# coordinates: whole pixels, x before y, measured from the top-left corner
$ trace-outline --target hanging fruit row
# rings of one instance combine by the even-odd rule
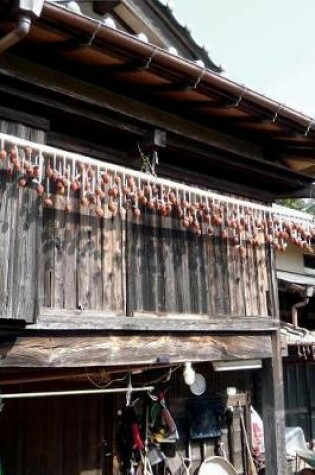
[[[60,156],[46,156],[33,150],[30,146],[20,147],[8,142],[0,151],[1,169],[9,175],[14,175],[21,187],[31,186],[42,198],[44,206],[53,208],[55,197],[59,195],[65,198],[65,211],[69,212],[74,198],[80,199],[80,207],[92,207],[98,217],[102,218],[107,210],[114,215],[118,213],[123,217],[129,208],[135,218],[139,218],[145,209],[151,210],[161,217],[176,217],[181,221],[182,227],[200,236],[205,234],[217,236],[224,240],[228,240],[245,255],[247,246],[256,247],[262,245],[269,244],[279,251],[285,251],[288,242],[308,252],[312,252],[311,240],[315,237],[315,229],[312,221],[301,219],[275,215],[272,209],[254,206],[249,203],[243,204],[239,201],[227,197],[226,201],[216,195],[175,184],[171,187],[149,175],[132,176],[132,171],[115,171],[105,167],[101,162],[97,165]]]

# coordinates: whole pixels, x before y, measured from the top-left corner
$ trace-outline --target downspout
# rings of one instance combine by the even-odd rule
[[[17,21],[16,26],[13,30],[0,39],[0,54],[4,53],[7,50],[13,46],[27,36],[30,30],[31,26],[31,21],[30,17],[24,14],[19,17]]]
[[[302,308],[308,304],[309,302],[309,297],[305,297],[304,300],[293,305],[291,311],[291,315],[293,327],[295,329],[303,330],[301,329],[303,328],[299,327],[298,320],[298,309]]]
[[[39,17],[41,13],[43,8],[44,0],[18,0],[17,4],[11,13],[17,18],[15,28],[8,33],[0,39],[0,55],[19,42],[28,35],[30,31],[33,18]]]

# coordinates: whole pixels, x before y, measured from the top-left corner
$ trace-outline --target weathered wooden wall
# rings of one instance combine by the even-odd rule
[[[241,257],[237,248],[216,236],[206,236],[198,237],[182,229],[179,222],[174,219],[162,219],[147,212],[140,222],[122,219],[118,214],[114,216],[109,213],[102,219],[97,218],[93,210],[73,209],[67,213],[60,209],[43,209],[43,228],[41,228],[41,213],[39,200],[34,191],[19,188],[13,176],[11,181],[2,175],[0,186],[1,199],[0,206],[0,240],[2,252],[0,258],[1,318],[19,318],[34,322],[37,310],[38,276],[40,289],[40,306],[57,309],[101,310],[108,313],[124,315],[168,313],[206,315],[213,317],[224,315],[241,316],[266,316],[271,314],[270,296],[272,292],[268,254],[263,247],[257,248],[247,247],[246,257]],[[42,229],[42,241],[38,240]],[[65,197],[57,197],[61,202]]]
[[[1,447],[0,456],[5,474],[18,475],[76,475],[80,474],[99,475],[108,475],[112,473],[110,460],[105,457],[106,448],[102,442],[107,441],[111,444],[113,436],[113,398],[109,395],[104,396],[74,396],[62,398],[39,398],[28,400],[15,400],[7,401],[3,411],[0,415],[0,443]]]
[[[238,248],[234,246],[231,240],[223,240],[217,236],[197,236],[183,229],[178,219],[162,218],[146,210],[140,218],[131,218],[131,211],[127,211],[127,218],[107,212],[100,221],[93,210],[79,209],[79,204],[73,201],[71,212],[66,213],[62,210],[65,197],[58,197],[60,210],[44,209],[43,256],[43,276],[40,280],[43,286],[41,306],[58,309],[102,310],[109,313],[131,316],[145,314],[191,314],[215,317],[227,315],[238,316],[258,316],[265,317],[272,314],[272,302],[271,297],[273,293],[269,252],[266,252],[264,245],[257,247],[246,246],[246,256],[241,256]]]
[[[106,450],[112,449],[112,455],[119,455],[116,437],[119,421],[117,410],[124,408],[126,403],[125,394],[111,395],[99,395],[6,400],[0,416],[0,457],[5,475],[109,475],[113,473],[112,463],[113,459],[111,455],[106,457]],[[186,453],[189,424],[186,401],[194,397],[183,381],[182,367],[173,373],[166,394],[167,404],[178,425],[180,439],[176,445],[177,453],[177,464]],[[206,377],[207,390],[201,398],[224,405],[232,403],[225,396],[227,386],[235,386],[240,394],[246,391],[250,395],[252,387],[252,372],[235,372],[228,374],[215,374],[208,365],[200,365],[194,368]],[[235,465],[239,474],[244,474],[244,443],[241,432],[239,417],[236,410],[232,427],[222,419],[222,437],[223,447],[228,457]],[[91,388],[86,382],[76,383],[43,383],[6,387],[2,392],[24,392],[69,390]],[[198,467],[204,457],[214,455],[217,440],[209,438],[202,440],[191,440],[194,470]],[[137,385],[145,384],[168,372],[167,369],[158,373],[147,372],[137,376]],[[143,420],[143,398],[139,393],[140,399],[135,406],[140,421]],[[238,398],[242,406],[247,404],[243,393]],[[103,445],[107,440],[107,448]]]
[[[46,208],[43,214],[43,233],[42,254],[43,264],[40,270],[41,274],[41,306],[60,309],[102,310],[120,314],[125,312],[125,284],[124,229],[124,221],[118,216],[113,216],[109,213],[101,220],[95,216],[94,209],[79,209],[79,203],[73,199],[71,212],[64,212],[63,210]],[[57,197],[56,206],[62,207],[63,197]]]
[[[59,194],[54,199],[54,208],[42,208],[40,199],[34,190],[19,188],[17,174],[8,177],[4,169],[0,174],[0,244],[2,252],[0,258],[0,318],[13,318],[34,322],[42,309],[101,311],[109,315],[157,315],[180,314],[206,316],[213,318],[224,316],[244,317],[249,316],[276,316],[274,281],[275,277],[271,268],[272,254],[264,245],[253,247],[243,243],[246,248],[246,255],[242,256],[231,239],[224,240],[219,237],[220,229],[215,230],[214,236],[203,235],[199,237],[183,229],[179,220],[175,218],[164,218],[143,208],[141,218],[134,218],[130,209],[125,216],[111,214],[105,205],[105,218],[99,219],[92,208],[82,208],[78,200]],[[45,132],[16,123],[2,120],[0,124],[3,132],[40,142],[45,140]],[[64,212],[67,201],[72,205],[70,211]]]
[[[40,248],[39,223],[40,206],[37,194],[29,189],[22,189],[18,187],[18,174],[7,174],[6,165],[0,164],[5,167],[0,172],[0,298],[0,318],[6,318],[21,319],[30,322],[35,321],[38,310],[38,249]],[[23,125],[0,120],[0,131],[23,138],[40,142],[44,142],[44,132]]]
[[[206,235],[198,236],[183,229],[178,219],[160,218],[146,212],[141,219],[128,224],[127,239],[127,270],[129,278],[127,294],[129,298],[130,312],[168,312],[205,315],[216,317],[222,315],[245,316],[266,316],[271,314],[269,299],[272,292],[270,277],[271,272],[269,255],[264,246],[254,247],[247,245],[245,257],[240,255],[239,248],[234,246],[232,240],[224,240],[215,234],[211,236]]]

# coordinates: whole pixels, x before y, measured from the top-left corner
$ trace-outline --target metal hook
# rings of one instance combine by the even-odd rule
[[[159,51],[159,48],[155,47],[151,55],[146,61],[143,67],[144,70],[147,70],[150,66],[151,63],[153,59]]]
[[[196,89],[205,73],[207,70],[207,68],[203,68],[199,76],[194,84],[191,88],[194,89]]]
[[[97,25],[96,29],[95,30],[91,36],[91,37],[87,45],[89,47],[91,46],[96,36],[96,35],[100,29],[102,25],[102,20],[100,20]]]
[[[147,392],[148,397],[153,401],[155,402],[158,401],[158,397],[157,396],[152,394],[151,392]]]
[[[238,107],[243,99],[246,92],[247,92],[247,88],[248,87],[244,86],[239,97],[235,103],[234,103],[233,107]]]
[[[309,133],[311,128],[313,124],[315,119],[313,117],[310,121],[304,134],[305,137],[307,137],[308,133]]]
[[[279,111],[283,108],[284,104],[282,103],[280,103],[277,108],[273,117],[271,120],[271,122],[275,122],[277,120]]]

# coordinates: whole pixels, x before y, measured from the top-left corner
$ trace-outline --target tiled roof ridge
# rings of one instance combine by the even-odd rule
[[[193,32],[190,26],[182,21],[178,16],[173,7],[173,2],[170,0],[152,0],[157,4],[158,4],[164,8],[164,12],[177,24],[186,37],[188,41],[194,44],[200,55],[200,60],[204,62],[205,66],[210,68],[210,69],[220,73],[223,72],[222,66],[216,64],[211,58],[208,50],[205,45],[200,45],[198,41],[194,36]]]

